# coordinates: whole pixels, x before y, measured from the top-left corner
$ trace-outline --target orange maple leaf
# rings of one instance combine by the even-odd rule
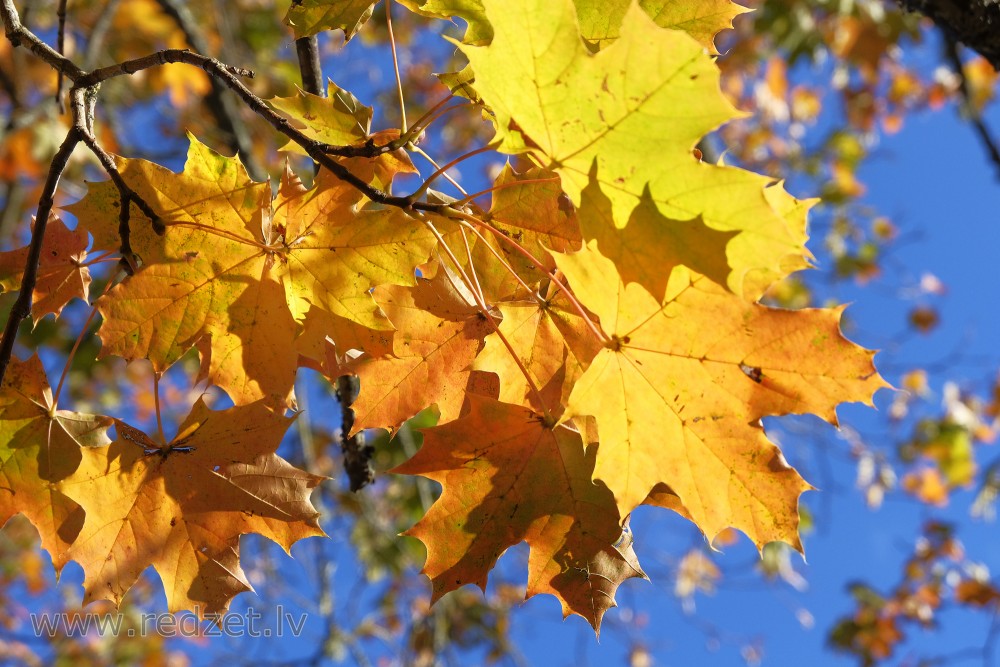
[[[59,315],[66,304],[75,297],[88,301],[91,278],[89,270],[83,263],[88,243],[87,232],[81,227],[71,231],[57,216],[50,216],[47,226],[38,265],[37,280],[33,293],[32,318],[36,322],[46,315],[52,313]],[[29,250],[29,246],[0,253],[0,289],[5,292],[19,290]]]
[[[364,356],[339,369],[339,373],[349,372],[359,375],[361,390],[353,407],[356,417],[352,433],[365,428],[378,427],[393,429],[433,402],[438,405],[443,423],[459,416],[470,382],[474,381],[471,365],[482,346],[483,339],[491,329],[484,316],[452,287],[447,271],[441,270],[434,280],[419,279],[415,288],[388,286],[374,288],[374,297],[395,329],[391,353],[380,356]]]
[[[83,520],[83,510],[76,502],[62,493],[57,484],[75,471],[81,459],[81,448],[100,446],[109,442],[106,432],[113,422],[110,418],[54,409],[53,398],[41,362],[36,355],[23,362],[13,359],[7,369],[3,387],[0,391],[0,526],[16,514],[23,513],[38,530],[43,547],[51,554],[57,572],[67,563],[66,550],[79,533]]]
[[[623,534],[612,493],[602,484],[592,482],[595,446],[584,447],[580,433],[565,426],[547,427],[532,410],[470,394],[470,413],[456,421],[423,430],[424,444],[417,454],[391,472],[424,476],[443,484],[443,493],[427,513],[407,534],[421,539],[429,553],[423,570],[433,582],[433,601],[464,584],[473,583],[485,590],[488,572],[507,548],[525,540],[530,545],[527,597],[546,592],[559,598],[564,616],[574,613],[584,617],[598,631],[605,611],[614,605],[615,591],[622,582],[631,577],[645,578],[632,549],[630,532]]]
[[[317,522],[318,514],[309,499],[311,491],[323,478],[295,468],[274,453],[291,420],[275,413],[262,402],[211,412],[200,398],[169,443],[160,443],[122,421],[115,420],[118,438],[108,446],[84,448],[78,469],[59,483],[57,488],[82,506],[86,512],[82,528],[67,555],[81,564],[85,573],[85,602],[106,598],[118,604],[144,569],[152,564],[163,581],[170,612],[188,608],[202,615],[225,611],[234,595],[251,588],[239,566],[238,537],[245,533],[259,533],[280,544],[286,551],[300,538],[324,535]]]
[[[102,355],[114,354],[128,359],[149,358],[157,371],[164,371],[194,345],[202,351],[203,376],[223,388],[238,405],[264,398],[288,406],[298,357],[295,341],[301,327],[315,328],[335,317],[366,329],[387,329],[368,291],[377,284],[414,284],[414,267],[426,260],[436,240],[424,224],[397,210],[358,211],[363,195],[323,170],[308,190],[287,174],[273,203],[268,184],[253,182],[237,159],[220,156],[192,138],[185,170],[180,175],[143,160],[118,160],[122,176],[158,213],[167,231],[158,237],[136,209],[132,222],[132,248],[145,265],[135,274],[113,288],[97,303],[105,321],[99,332],[103,342]],[[69,208],[94,235],[96,248],[118,248],[117,191],[110,183],[91,185],[87,198]]]

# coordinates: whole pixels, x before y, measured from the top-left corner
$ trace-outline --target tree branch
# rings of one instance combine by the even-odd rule
[[[325,91],[323,84],[317,37],[313,35],[296,39],[295,43],[303,87],[306,92],[325,98]]]
[[[169,49],[87,72],[46,45],[35,35],[21,25],[12,0],[0,0],[0,17],[4,22],[7,36],[15,46],[26,44],[28,48],[74,82],[74,89],[94,89],[105,80],[170,63],[183,63],[200,67],[231,90],[255,113],[305,150],[310,157],[341,180],[356,188],[372,201],[385,205],[446,215],[455,209],[447,204],[416,201],[420,191],[406,196],[395,196],[371,185],[334,159],[333,155],[344,157],[360,156],[374,157],[395,149],[394,145],[377,146],[370,140],[361,146],[334,146],[312,139],[291,125],[289,121],[273,110],[239,80],[239,76],[253,78],[253,71],[225,64],[213,58],[187,50]],[[89,121],[85,126],[85,134],[92,134]]]
[[[33,33],[22,25],[18,14],[13,4],[13,0],[0,0],[0,18],[4,22],[6,36],[14,47],[24,46],[56,70],[75,82],[78,79],[84,75],[84,71],[73,62],[43,42]]]
[[[37,271],[48,220],[54,205],[54,195],[60,178],[76,146],[83,138],[78,127],[74,126],[69,131],[52,160],[40,197],[27,258],[18,296],[9,314],[0,343],[0,386],[10,360],[20,324],[31,312],[33,293],[37,280]]]
[[[904,9],[919,12],[932,19],[938,26],[954,35],[955,39],[976,51],[990,62],[996,71],[1000,71],[1000,3],[993,0],[897,0]]]
[[[357,433],[353,436],[348,436],[354,425],[355,412],[349,407],[357,398],[360,388],[359,378],[355,375],[344,375],[337,378],[335,390],[342,412],[341,437],[341,447],[344,458],[344,467],[348,477],[351,491],[356,492],[374,481],[375,474],[371,461],[374,451],[373,445],[366,444],[363,431]]]
[[[59,4],[57,10],[58,28],[57,35],[57,44],[56,49],[59,54],[65,55],[65,37],[67,0],[59,0]],[[62,104],[61,96],[64,76],[61,70],[57,76],[57,83],[55,95],[55,99],[60,108],[60,112],[65,110]]]

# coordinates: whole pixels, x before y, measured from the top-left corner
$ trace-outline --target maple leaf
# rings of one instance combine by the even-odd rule
[[[709,231],[738,233],[727,243],[726,256],[732,271],[726,283],[735,293],[743,293],[744,274],[762,268],[779,277],[790,257],[804,267],[805,215],[789,220],[777,211],[763,191],[770,179],[740,169],[704,163],[691,153],[698,140],[724,122],[742,115],[720,94],[718,69],[699,43],[684,33],[659,27],[634,3],[624,15],[618,40],[594,55],[586,49],[576,26],[576,10],[570,0],[520,0],[516,2],[483,0],[495,34],[490,46],[460,45],[475,72],[475,89],[493,112],[501,151],[530,154],[541,164],[559,173],[566,192],[577,205],[595,167],[602,191],[610,201],[614,227],[623,228],[646,192],[661,213],[663,226],[700,217],[706,244],[713,244]]]
[[[361,104],[351,93],[328,81],[327,97],[323,97],[299,90],[297,95],[285,98],[277,97],[269,99],[268,103],[282,113],[292,119],[305,135],[312,139],[333,145],[349,145],[368,137],[373,112],[372,108]],[[306,154],[304,150],[294,142],[290,141],[280,150],[291,151]]]
[[[276,414],[262,402],[213,412],[199,399],[171,442],[163,444],[123,422],[115,420],[118,438],[108,446],[83,449],[78,469],[59,483],[58,488],[86,510],[83,526],[67,555],[85,569],[85,603],[104,598],[118,604],[144,569],[152,564],[162,579],[170,612],[186,609],[205,615],[226,610],[233,595],[251,588],[238,564],[238,537],[244,533],[258,533],[280,544],[286,551],[300,538],[324,535],[317,522],[318,514],[308,499],[311,491],[323,478],[295,468],[274,453],[292,419]]]
[[[442,270],[434,280],[419,279],[416,288],[389,286],[375,288],[374,295],[382,310],[395,328],[391,353],[380,356],[365,356],[339,370],[358,374],[361,390],[352,407],[356,414],[352,434],[365,428],[382,427],[392,430],[434,401],[439,407],[442,422],[458,418],[472,377],[471,365],[482,345],[482,341],[491,328],[479,311],[451,289],[447,273]]]
[[[717,54],[713,39],[717,33],[732,26],[732,18],[750,10],[725,0],[677,2],[673,0],[640,0],[639,5],[661,27],[683,30],[696,39],[713,54]],[[467,44],[484,45],[493,40],[493,30],[482,0],[396,0],[409,9],[424,16],[443,19],[461,18],[469,25],[462,41]],[[597,48],[603,48],[617,38],[620,24],[632,0],[573,0],[582,37]]]
[[[375,3],[370,0],[293,0],[284,20],[285,24],[293,28],[296,38],[307,37],[326,30],[343,29],[345,36],[345,41],[349,41],[364,24],[370,19]]]
[[[492,333],[486,337],[485,347],[475,360],[474,369],[496,372],[500,380],[500,401],[517,405],[528,405],[538,410],[547,409],[555,417],[568,397],[571,388],[600,349],[600,345],[579,314],[572,308],[562,293],[544,302],[532,301],[503,302],[496,305],[504,317],[498,328],[538,388],[545,405],[539,405],[521,369],[498,334]]]
[[[596,242],[604,256],[615,258],[619,274],[625,283],[638,282],[656,297],[662,297],[665,292],[668,280],[674,267],[684,265],[720,284],[725,284],[729,273],[725,249],[728,242],[737,233],[717,231],[705,228],[698,217],[691,220],[666,221],[659,213],[647,190],[643,195],[638,206],[632,211],[628,224],[624,229],[615,228],[610,203],[592,174],[591,183],[581,192],[580,225],[587,242]]]
[[[751,10],[727,0],[703,0],[679,2],[675,0],[639,0],[638,6],[646,12],[656,24],[662,27],[682,30],[695,39],[712,54],[718,54],[714,44],[714,38],[721,31],[732,27],[733,18]],[[581,35],[588,42],[599,48],[604,48],[618,38],[620,25],[633,0],[575,0]]]
[[[88,242],[87,233],[84,229],[69,230],[59,217],[51,216],[48,221],[39,259],[36,284],[32,296],[32,318],[36,322],[46,315],[52,313],[58,317],[65,305],[74,297],[88,301],[91,278],[89,270],[84,264]],[[17,291],[20,287],[29,248],[25,247],[0,253],[0,291]]]
[[[677,495],[692,519],[710,538],[730,525],[745,532],[758,546],[777,539],[799,547],[797,502],[801,492],[810,488],[766,438],[758,419],[769,414],[812,413],[836,424],[835,405],[846,400],[870,404],[873,392],[889,385],[874,371],[873,353],[848,342],[838,330],[842,309],[786,311],[749,303],[681,266],[673,270],[664,299],[655,299],[641,285],[622,283],[615,265],[592,244],[582,252],[555,258],[581,302],[596,313],[612,342],[600,351],[572,390],[563,420],[578,414],[596,416],[600,440],[595,473],[614,493],[622,516],[641,503],[658,484],[665,484]]]
[[[36,355],[25,361],[11,360],[0,393],[0,491],[0,525],[4,524],[15,514],[22,513],[34,524],[40,535],[42,546],[51,554],[57,573],[68,561],[65,552],[80,530],[84,512],[79,505],[60,491],[56,484],[73,473],[81,459],[81,448],[100,446],[109,442],[106,432],[113,422],[110,418],[55,409],[52,395],[41,362]]]
[[[289,403],[298,355],[294,342],[300,326],[321,326],[334,315],[371,330],[386,329],[367,290],[380,283],[414,284],[413,268],[426,260],[436,240],[426,226],[398,210],[357,211],[362,195],[323,170],[310,190],[295,183],[287,172],[273,203],[268,184],[252,182],[238,160],[218,155],[193,138],[184,172],[179,175],[147,161],[118,159],[122,176],[159,214],[167,232],[158,237],[138,212],[133,217],[132,247],[145,263],[142,269],[112,289],[97,303],[105,321],[99,332],[103,342],[102,355],[150,359],[157,371],[164,371],[195,344],[202,352],[203,376],[223,388],[238,405],[264,398],[283,405]],[[87,198],[69,208],[92,233],[97,247],[117,247],[117,218],[108,216],[118,206],[117,193],[110,183],[91,185]],[[306,318],[315,307],[313,322]]]
[[[408,533],[426,544],[428,555],[423,571],[433,581],[432,601],[468,582],[485,589],[488,572],[507,548],[525,540],[530,545],[526,599],[543,592],[559,598],[564,616],[573,613],[583,616],[598,631],[604,612],[613,605],[616,588],[631,576],[645,578],[627,538],[623,535],[613,497],[605,486],[591,482],[596,447],[585,447],[579,433],[565,426],[547,427],[532,410],[470,394],[470,413],[447,424],[421,430],[425,439],[418,453],[391,472],[427,477],[442,484],[443,494]]]
[[[519,174],[507,163],[494,181],[494,192],[490,210],[486,219],[524,230],[535,232],[548,242],[552,249],[563,252],[579,247],[581,234],[574,207],[560,187],[556,174],[541,168],[531,168]],[[561,240],[563,244],[553,245]]]
[[[501,240],[489,232],[480,237],[463,232],[448,241],[450,245],[462,248],[467,242],[472,250],[459,258],[468,273],[473,274],[488,304],[504,300],[528,298],[536,285],[548,279],[530,259],[512,243],[517,244],[550,271],[556,268],[549,251],[567,252],[581,247],[581,235],[575,207],[558,184],[558,176],[543,169],[533,168],[519,174],[506,164],[496,178],[490,210],[481,219],[512,241]]]
[[[492,40],[493,32],[481,0],[395,0],[411,11],[430,18],[448,19],[455,17],[463,19],[467,24],[467,29],[462,41],[469,44],[486,44]]]

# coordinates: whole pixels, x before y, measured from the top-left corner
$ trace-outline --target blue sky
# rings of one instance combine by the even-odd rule
[[[761,639],[764,665],[849,665],[853,661],[828,652],[824,636],[835,620],[853,608],[845,584],[859,578],[878,588],[895,584],[921,524],[930,517],[956,522],[969,554],[1000,572],[1000,548],[995,526],[967,518],[972,491],[955,493],[946,509],[928,508],[894,493],[877,512],[869,509],[854,486],[856,465],[835,429],[812,418],[768,420],[768,431],[781,442],[787,457],[819,490],[804,497],[817,525],[804,539],[808,563],[793,555],[792,561],[809,585],[801,592],[784,583],[767,584],[755,570],[756,551],[745,538],[715,557],[725,573],[719,592],[697,596],[695,614],[686,614],[673,593],[672,573],[680,556],[703,539],[689,523],[665,511],[641,507],[632,518],[637,551],[652,582],[629,581],[619,590],[620,609],[609,611],[599,644],[588,625],[577,617],[562,621],[555,599],[539,595],[513,614],[512,638],[530,665],[623,664],[631,648],[643,644],[659,665],[740,665],[740,647]],[[837,285],[837,298],[850,302],[851,338],[866,347],[884,349],[875,360],[890,382],[898,382],[900,372],[947,359],[948,365],[931,375],[931,388],[939,398],[946,379],[983,383],[1000,368],[997,334],[1000,329],[1000,278],[996,266],[1000,229],[996,216],[1000,199],[1000,182],[972,131],[950,106],[938,112],[910,115],[900,133],[882,137],[858,176],[868,189],[863,200],[891,218],[907,241],[893,251],[890,264],[901,268],[868,286]],[[361,613],[377,603],[385,582],[358,590],[359,567],[341,526],[332,526],[330,543],[308,540],[292,549],[295,561],[276,555],[277,577],[310,593],[316,584],[309,564],[315,549],[333,550],[334,588],[339,614]],[[938,654],[981,644],[988,629],[988,615],[950,612],[943,617],[941,631],[910,633],[906,648]],[[903,293],[926,271],[945,283],[948,294],[926,299],[940,310],[942,325],[928,335],[901,336],[912,304]],[[336,82],[371,104],[371,88],[386,83],[369,81],[371,50],[354,41],[340,59],[327,61],[327,73],[337,71]],[[188,651],[194,663],[210,663],[233,651],[246,658],[278,651],[291,658],[310,654],[314,648],[301,641],[252,640],[235,646],[213,645]],[[881,414],[861,406],[846,406],[838,412],[844,425],[862,432],[886,433],[884,416],[893,394],[883,390],[876,401]],[[523,545],[508,552],[498,567],[506,580],[524,581],[526,551]],[[291,611],[310,608],[307,599],[266,600],[243,594],[233,608],[281,603]],[[818,238],[810,244],[819,265],[807,278],[820,284],[831,267]],[[69,566],[61,586],[79,586],[80,570]],[[310,400],[319,413],[332,405],[319,389]],[[245,539],[245,560],[253,559],[260,540]],[[1000,133],[1000,113],[993,105],[986,122]],[[307,620],[306,637],[315,637],[323,629]],[[477,664],[483,657],[474,653],[462,657],[464,664]],[[815,194],[798,188],[793,177],[789,188],[800,197]],[[379,656],[379,644],[366,645],[374,662]],[[813,627],[803,627],[803,609],[814,619]],[[709,627],[718,628],[720,641],[714,645]]]

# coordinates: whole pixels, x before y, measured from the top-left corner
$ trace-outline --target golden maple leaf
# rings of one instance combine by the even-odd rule
[[[274,453],[291,421],[259,402],[222,411],[211,411],[200,398],[169,443],[161,443],[123,422],[115,419],[118,438],[107,446],[82,449],[78,469],[60,481],[57,488],[84,508],[86,515],[80,532],[67,554],[82,565],[85,573],[85,602],[106,598],[118,604],[143,570],[152,564],[163,582],[170,611],[195,610],[200,616],[224,611],[237,593],[251,589],[239,566],[238,537],[244,533],[258,533],[280,544],[286,551],[300,538],[325,535],[317,523],[318,513],[309,501],[310,492],[323,478],[297,469]]]

